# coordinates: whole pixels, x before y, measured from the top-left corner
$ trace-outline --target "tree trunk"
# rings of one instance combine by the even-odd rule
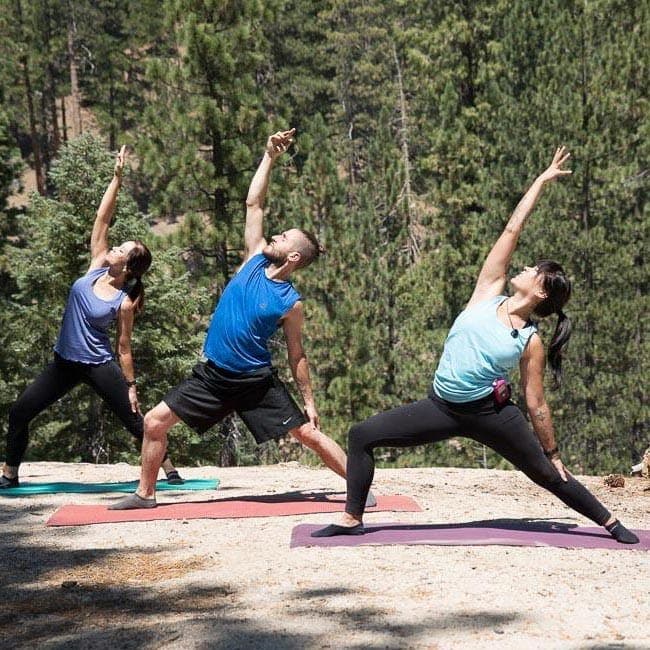
[[[407,107],[403,84],[403,80],[401,67],[395,43],[393,43],[393,55],[397,76],[397,83],[399,95],[400,125],[400,143],[402,151],[402,160],[404,172],[404,180],[403,195],[406,205],[407,221],[408,243],[407,248],[410,261],[415,260],[419,255],[420,250],[419,241],[417,234],[417,225],[414,221],[414,213],[412,196],[410,158],[408,143]]]
[[[75,46],[76,25],[74,18],[74,7],[71,1],[70,6],[70,14],[68,26],[67,43],[68,54],[70,70],[70,77],[72,104],[72,138],[78,137],[82,133],[81,110],[81,94],[79,89],[77,64]]]
[[[227,207],[227,196],[224,188],[215,188],[214,193],[213,208],[214,212],[212,218],[214,223],[224,221],[229,224],[231,222]],[[221,178],[224,174],[224,170],[225,164],[221,139],[218,132],[212,130],[212,159],[214,178]],[[230,278],[230,270],[228,266],[227,247],[227,242],[225,240],[221,242],[221,270],[224,281],[227,282]]]
[[[589,142],[589,133],[591,113],[591,109],[589,93],[588,48],[586,25],[587,19],[583,12],[582,16],[581,41],[581,80],[582,130],[584,137],[584,141]],[[591,227],[591,154],[588,149],[585,158],[582,182],[582,226],[585,231],[589,231]],[[596,364],[594,351],[595,347],[594,340],[595,336],[593,321],[589,318],[585,318],[585,341],[584,362],[588,385],[593,386],[595,381]],[[593,296],[593,266],[588,251],[585,251],[583,277],[588,294]],[[585,442],[586,451],[584,461],[586,468],[593,467],[598,452],[596,439],[589,437]],[[596,412],[596,400],[590,393],[585,401],[586,418],[591,422]]]
[[[19,58],[22,70],[22,79],[25,90],[28,112],[28,117],[30,129],[30,134],[36,179],[36,184],[38,192],[42,195],[46,193],[44,172],[43,167],[41,150],[33,97],[33,93],[29,71],[29,60],[27,55],[26,42],[25,49]],[[23,15],[21,1],[16,0],[16,12],[19,24],[19,29],[22,37],[23,31]],[[21,39],[25,42],[24,38]]]
[[[46,42],[46,48],[48,59],[47,65],[48,75],[48,90],[47,95],[51,126],[51,157],[55,157],[61,143],[61,139],[58,122],[58,115],[56,105],[56,97],[57,93],[56,82],[56,72],[52,61],[51,38],[50,6],[48,2],[45,9],[46,30],[45,36]]]
[[[52,127],[51,135],[52,141],[52,157],[56,156],[56,154],[61,144],[61,135],[59,129],[57,108],[56,105],[56,85],[53,67],[50,63],[48,66],[49,77],[49,90],[48,95],[50,116]]]
[[[117,150],[117,135],[115,111],[115,93],[114,70],[111,65],[110,73],[109,92],[109,113],[110,117],[109,132],[109,147],[111,151]]]
[[[51,165],[51,153],[49,143],[49,132],[47,116],[48,112],[48,98],[46,92],[40,92],[40,109],[41,133],[45,135],[44,144],[42,151],[42,162],[45,174]]]
[[[62,121],[62,130],[63,142],[68,142],[67,127],[66,109],[65,104],[65,98],[61,96],[60,102],[60,106]]]

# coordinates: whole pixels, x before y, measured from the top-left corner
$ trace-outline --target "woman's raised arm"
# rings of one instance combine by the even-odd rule
[[[108,233],[110,225],[114,212],[118,194],[121,184],[122,174],[126,159],[127,151],[124,144],[117,155],[114,171],[114,176],[104,194],[97,212],[92,232],[90,245],[91,259],[90,269],[102,267],[104,261],[104,257],[109,248],[108,237]]]
[[[479,274],[475,288],[467,307],[471,306],[501,293],[505,287],[507,270],[525,222],[532,211],[540,195],[545,184],[554,180],[559,177],[571,174],[571,170],[562,169],[562,165],[569,159],[570,153],[562,146],[557,149],[550,165],[542,174],[538,176],[515,208],[504,230],[492,248],[485,261]]]

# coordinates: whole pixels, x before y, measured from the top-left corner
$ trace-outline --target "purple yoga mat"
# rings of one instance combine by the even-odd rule
[[[310,536],[313,531],[323,528],[323,524],[302,524],[293,528],[290,547],[330,547],[372,545],[409,545],[420,544],[457,546],[474,545],[535,546],[547,547],[650,551],[650,530],[634,530],[640,540],[639,544],[630,545],[617,543],[602,527],[582,527],[556,522],[502,521],[491,521],[444,524],[375,523],[366,525],[366,534],[355,536],[339,536],[323,538],[314,538]]]

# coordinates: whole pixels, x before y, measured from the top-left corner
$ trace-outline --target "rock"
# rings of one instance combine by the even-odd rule
[[[617,474],[610,474],[604,478],[604,484],[612,488],[617,488],[625,486],[625,479],[623,475]]]

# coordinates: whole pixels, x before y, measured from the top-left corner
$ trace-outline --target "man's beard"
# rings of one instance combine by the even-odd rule
[[[287,256],[275,250],[272,245],[268,245],[262,252],[265,257],[274,264],[280,266],[284,264],[287,258]]]

